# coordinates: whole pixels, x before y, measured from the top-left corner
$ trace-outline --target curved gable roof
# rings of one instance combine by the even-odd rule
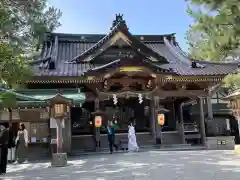
[[[140,41],[129,32],[125,22],[120,21],[122,22],[119,22],[113,27],[109,33],[102,38],[96,43],[91,47],[83,52],[72,59],[71,58],[70,62],[75,62],[79,63],[80,62],[90,62],[100,54],[101,54],[112,45],[119,39],[121,39],[132,48],[137,51],[141,54],[145,56],[152,61],[156,62],[167,63],[168,63],[166,59],[162,56],[157,53],[150,48],[148,48],[145,44]]]

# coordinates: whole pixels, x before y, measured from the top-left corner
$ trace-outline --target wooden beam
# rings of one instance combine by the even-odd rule
[[[115,94],[118,96],[116,97],[120,97],[124,98],[128,96],[129,97],[137,97],[139,93],[140,95],[141,93],[144,98],[151,96],[157,96],[163,99],[164,99],[168,97],[204,97],[208,95],[208,92],[206,92],[202,90],[184,90],[168,91],[164,91],[160,90],[157,88],[156,87],[153,91],[137,92],[128,91],[116,92],[102,92],[98,90],[96,90],[99,97],[103,98],[108,98],[112,96]]]
[[[202,90],[174,90],[170,91],[172,90],[168,91],[159,90],[155,92],[156,97],[157,96],[164,97],[194,97],[203,96],[207,96],[208,93]]]

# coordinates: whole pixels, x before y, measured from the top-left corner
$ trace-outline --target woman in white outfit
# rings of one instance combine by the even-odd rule
[[[133,125],[132,126],[132,122],[128,127],[129,128],[128,133],[128,151],[132,152],[134,151],[138,151],[139,149],[136,139],[135,129]]]
[[[22,122],[19,127],[19,129],[18,134],[16,139],[17,149],[17,154],[18,158],[16,162],[14,163],[26,163],[28,162],[27,157],[28,151],[27,153],[28,147],[28,131],[26,129],[24,124]]]

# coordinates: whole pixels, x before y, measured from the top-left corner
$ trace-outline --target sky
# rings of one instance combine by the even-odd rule
[[[163,34],[176,33],[177,40],[182,48],[186,51],[188,47],[185,38],[185,34],[188,29],[190,24],[193,22],[186,12],[187,4],[184,0],[148,0],[144,1],[136,0],[49,0],[49,5],[52,5],[61,10],[63,14],[60,20],[62,26],[55,30],[60,33],[92,34],[94,33],[103,34],[108,33],[116,14],[121,13],[129,28],[129,31],[133,34],[153,34],[158,35]]]

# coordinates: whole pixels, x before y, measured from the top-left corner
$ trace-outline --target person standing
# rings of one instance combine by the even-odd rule
[[[132,123],[130,123],[128,127],[129,131],[128,129],[128,150],[129,152],[138,151],[139,149],[139,147],[137,143],[136,138],[135,129]]]
[[[7,158],[9,163],[13,163],[15,160],[16,146],[15,139],[16,137],[14,131],[13,133],[13,128],[11,127],[9,128],[9,132],[8,147],[8,158]]]
[[[115,143],[115,129],[114,129],[112,121],[110,121],[107,128],[108,139],[110,152],[112,155],[113,151],[113,145],[117,151],[118,149],[118,148],[116,144]]]
[[[8,129],[7,129],[2,125],[0,125],[0,150],[1,154],[0,161],[0,175],[5,174],[7,169],[7,163],[8,147],[8,142],[9,134]]]
[[[26,129],[24,124],[22,122],[19,127],[19,129],[16,140],[17,148],[17,155],[18,157],[16,162],[15,160],[15,164],[18,163],[28,163],[27,157],[28,149],[28,131]]]

